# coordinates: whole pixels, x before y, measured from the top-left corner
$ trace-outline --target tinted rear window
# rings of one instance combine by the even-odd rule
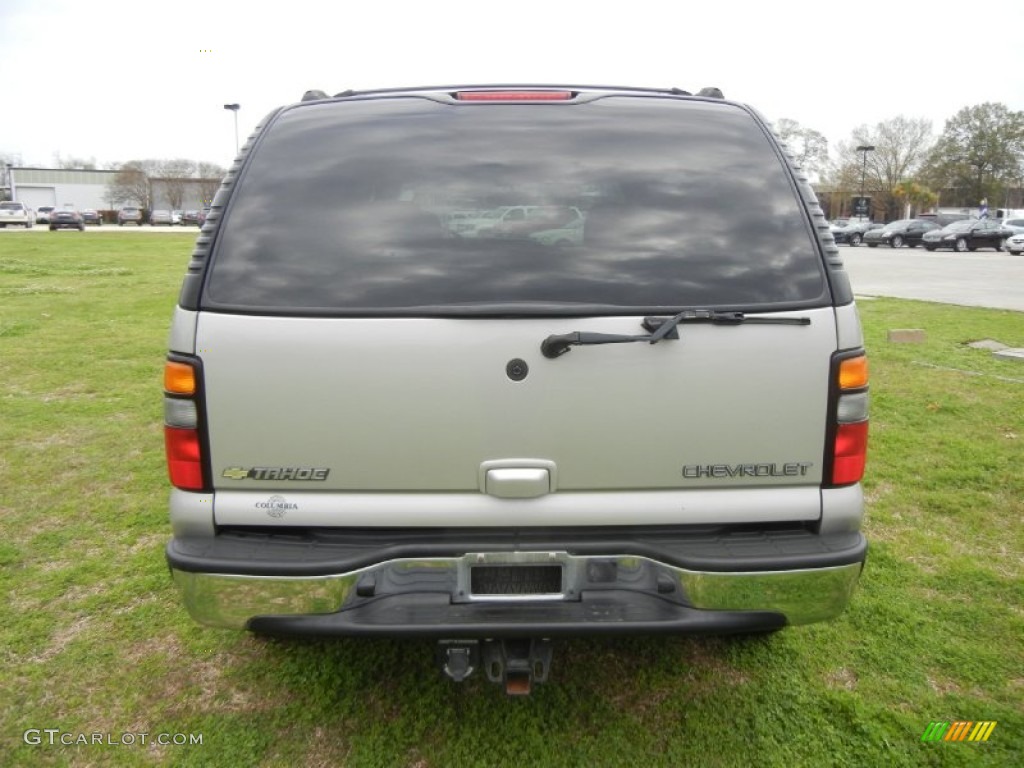
[[[826,301],[826,286],[819,254],[789,177],[761,128],[747,112],[733,105],[617,96],[574,105],[451,105],[407,97],[299,106],[281,112],[256,147],[230,201],[217,240],[202,302],[208,308],[334,313],[429,312],[499,309],[554,311],[575,307],[611,311],[697,306],[738,307],[805,306]]]

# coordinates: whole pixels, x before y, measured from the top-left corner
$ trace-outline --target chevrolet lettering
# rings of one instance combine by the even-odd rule
[[[842,617],[867,559],[861,482],[867,453],[869,389],[863,334],[849,278],[813,188],[770,125],[754,108],[705,89],[471,85],[339,92],[307,91],[300,101],[276,108],[259,123],[223,180],[195,242],[171,323],[163,389],[171,535],[165,556],[188,613],[201,624],[263,634],[433,639],[440,671],[458,681],[477,671],[518,694],[547,679],[554,639],[568,636],[763,633]]]
[[[683,476],[690,479],[705,478],[764,477],[794,477],[806,475],[809,468],[814,464],[810,462],[792,462],[781,464],[747,464],[727,465],[723,464],[709,465],[688,465],[683,467],[682,472]]]

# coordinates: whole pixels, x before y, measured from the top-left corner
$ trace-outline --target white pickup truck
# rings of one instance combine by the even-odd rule
[[[32,209],[27,207],[24,203],[5,201],[0,204],[0,228],[4,228],[8,225],[18,225],[28,228],[33,228],[35,221],[35,213]]]

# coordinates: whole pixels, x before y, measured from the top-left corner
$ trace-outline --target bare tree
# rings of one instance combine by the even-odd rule
[[[20,154],[14,153],[0,153],[0,199],[7,200],[10,196],[10,175],[8,171],[8,166],[22,166],[22,159]]]
[[[217,191],[227,171],[221,166],[217,164],[205,162],[199,162],[197,167],[198,171],[200,191],[200,195],[204,205],[209,205]]]
[[[152,204],[152,194],[150,182],[150,176],[160,165],[159,161],[151,160],[129,161],[121,165],[116,176],[109,182],[107,200],[116,205],[122,205],[128,203],[134,203],[143,208],[150,209]]]
[[[932,141],[932,128],[930,120],[899,117],[878,123],[872,130],[863,125],[853,131],[851,141],[838,144],[838,164],[832,169],[848,179],[864,176],[866,193],[871,193],[874,210],[883,209],[888,219],[898,214],[899,201],[895,192],[897,185],[914,177],[923,164]],[[857,146],[870,146],[874,149],[863,153],[857,150]]]
[[[193,181],[196,169],[196,162],[181,158],[163,162],[159,168],[160,180],[163,184],[164,192],[169,204],[172,209],[181,209],[186,194]]]
[[[53,156],[54,168],[63,169],[96,170],[97,166],[95,157],[91,157],[87,159],[70,156],[64,157],[58,152],[54,152]]]
[[[781,140],[786,144],[788,151],[792,154],[797,165],[809,173],[819,175],[826,169],[828,161],[828,142],[824,135],[812,129],[802,127],[798,122],[787,118],[781,118],[775,124],[775,131]]]

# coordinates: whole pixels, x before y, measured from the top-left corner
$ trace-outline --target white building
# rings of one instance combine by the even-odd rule
[[[114,208],[108,200],[108,182],[117,176],[117,171],[68,169],[47,169],[11,167],[9,171],[9,185],[12,200],[25,203],[29,207],[37,210],[41,206],[65,207],[70,206],[80,210],[89,208],[98,210]]]
[[[24,204],[37,211],[41,206],[68,207],[78,209],[113,210],[119,207],[110,200],[109,184],[118,176],[118,170],[50,169],[9,167],[10,199]],[[222,179],[195,179],[149,178],[149,186],[152,208],[197,210],[209,205]],[[180,206],[171,205],[171,199],[180,200]],[[144,201],[132,201],[138,204]]]

